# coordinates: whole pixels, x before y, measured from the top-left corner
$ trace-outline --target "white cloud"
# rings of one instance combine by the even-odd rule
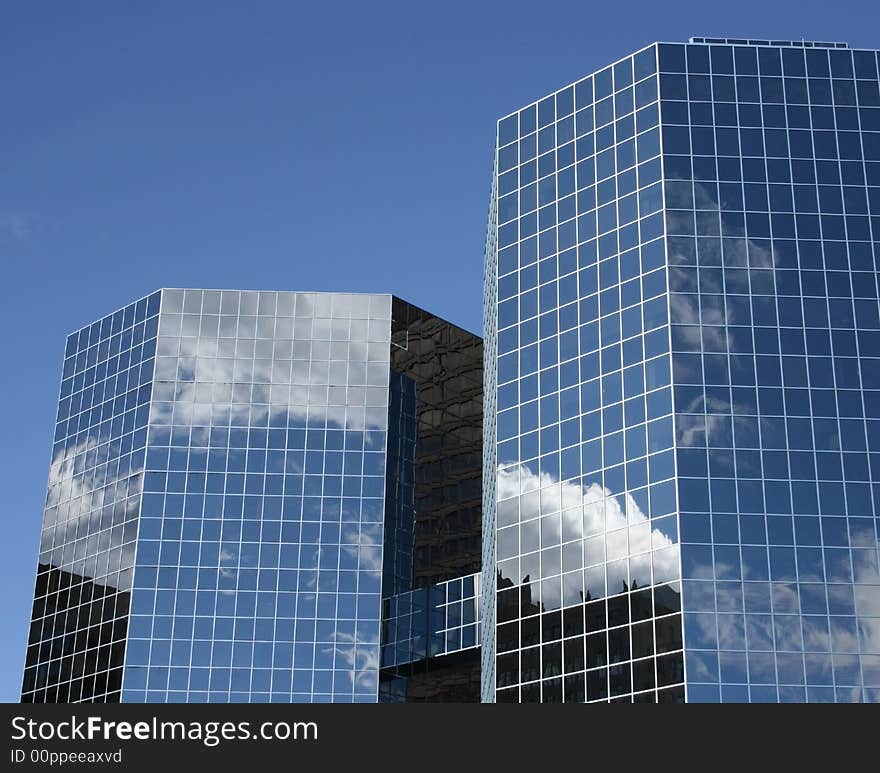
[[[606,564],[614,560],[629,559],[631,569],[645,575],[647,561],[653,563],[654,582],[665,582],[678,577],[679,555],[677,544],[664,532],[650,526],[650,520],[629,492],[623,496],[623,503],[606,488],[595,482],[585,486],[575,481],[559,481],[548,473],[536,473],[524,464],[499,469],[497,477],[497,496],[499,501],[515,497],[519,499],[520,523],[554,513],[561,513],[560,524],[561,534],[582,534],[587,555],[596,548],[595,541],[605,542],[597,548],[604,552]],[[550,541],[558,544],[561,535],[554,533]],[[644,533],[645,527],[650,528],[650,541]],[[553,604],[558,600],[551,598],[544,601]]]
[[[0,234],[13,241],[21,243],[26,242],[30,239],[34,231],[35,217],[29,213],[23,212],[2,212],[0,215]]]

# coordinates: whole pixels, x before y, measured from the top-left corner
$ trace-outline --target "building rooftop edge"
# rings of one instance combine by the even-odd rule
[[[537,99],[531,100],[497,118],[496,125],[513,115],[580,82],[620,63],[650,48],[661,45],[723,45],[757,47],[792,48],[792,47],[828,50],[839,50],[851,52],[868,51],[877,54],[878,48],[853,48],[843,42],[827,42],[779,40],[742,38],[691,37],[686,41],[657,40],[634,50],[615,60],[588,72],[554,90],[546,93]]]
[[[147,300],[155,294],[170,291],[229,292],[259,292],[292,293],[312,295],[343,295],[388,297],[393,299],[397,299],[439,319],[471,335],[482,338],[481,334],[470,330],[450,320],[439,313],[423,307],[404,297],[392,292],[384,292],[312,290],[233,288],[160,286],[143,295],[139,296],[84,324],[78,326],[65,335],[65,340],[79,333],[92,325],[116,314],[131,306]]]

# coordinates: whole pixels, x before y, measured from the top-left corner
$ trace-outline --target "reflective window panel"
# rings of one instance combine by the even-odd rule
[[[878,572],[876,501],[880,471],[880,324],[876,281],[880,242],[880,98],[876,51],[852,51],[841,45],[783,46],[714,40],[702,45],[660,45],[659,59],[677,463],[688,699],[693,701],[810,702],[880,702],[880,576]]]
[[[386,495],[386,544],[383,585],[384,627],[379,700],[417,702],[473,702],[480,701],[478,583],[475,574],[481,567],[483,365],[483,346],[480,338],[395,297],[392,307],[391,377]]]
[[[475,571],[480,565],[481,339],[388,295],[190,290],[163,290],[72,335],[67,344],[22,698],[26,701],[231,702],[375,702],[379,697],[382,597],[411,591]],[[467,626],[444,624],[438,633],[455,640]],[[460,595],[449,616],[466,606]],[[455,647],[443,640],[439,656]]]
[[[502,701],[880,701],[880,589],[875,498],[880,460],[880,323],[876,277],[880,223],[880,100],[877,52],[849,50],[845,44],[698,38],[687,44],[655,44],[500,120],[486,260],[487,397],[486,445],[494,447],[494,487],[487,486],[484,587],[493,579],[496,621],[483,627],[483,699]]]
[[[41,537],[33,606],[21,695],[23,702],[114,702],[120,700],[132,585],[159,319],[160,293],[156,293],[70,334],[66,344]]]

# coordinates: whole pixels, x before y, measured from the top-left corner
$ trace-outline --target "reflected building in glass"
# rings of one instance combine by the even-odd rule
[[[832,43],[693,38],[688,44],[654,44],[499,120],[485,253],[485,370],[482,339],[390,295],[163,289],[74,333],[67,340],[22,691],[23,702],[436,701],[535,702],[880,702],[880,305],[880,84],[878,54]]]
[[[162,290],[71,335],[67,341],[22,693],[24,702],[374,702],[378,700],[477,700],[479,695],[478,611],[481,517],[482,339],[390,295],[319,293]]]
[[[486,459],[483,600],[498,617],[483,627],[483,701],[729,702],[880,702],[880,586],[877,515],[880,493],[880,314],[876,273],[880,264],[880,99],[877,52],[850,50],[845,44],[694,38],[689,44],[654,44],[499,120],[486,264]]]

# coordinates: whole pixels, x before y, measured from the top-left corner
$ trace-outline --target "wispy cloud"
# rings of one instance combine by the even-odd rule
[[[34,232],[35,218],[32,214],[25,212],[15,211],[0,212],[0,237],[17,242],[23,243],[29,241]]]

